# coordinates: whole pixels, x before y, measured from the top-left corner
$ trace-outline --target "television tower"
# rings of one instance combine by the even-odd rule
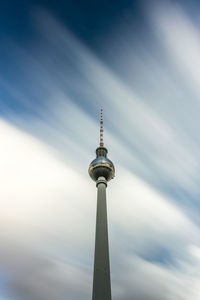
[[[113,164],[107,157],[108,150],[104,147],[103,136],[103,112],[101,108],[100,133],[100,146],[96,150],[96,158],[91,163],[88,171],[91,178],[96,182],[97,192],[97,202],[96,225],[95,248],[94,266],[93,281],[93,287],[92,300],[111,300],[111,288],[110,275],[109,252],[108,235],[107,216],[106,193],[107,182],[113,178],[115,174],[115,169]]]

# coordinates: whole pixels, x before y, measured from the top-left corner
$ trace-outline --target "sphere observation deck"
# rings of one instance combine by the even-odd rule
[[[114,178],[115,172],[114,163],[113,165],[112,161],[107,158],[107,149],[104,147],[100,147],[96,149],[96,153],[97,157],[91,163],[88,171],[91,178],[95,181],[97,181],[99,177],[103,177],[108,181]]]

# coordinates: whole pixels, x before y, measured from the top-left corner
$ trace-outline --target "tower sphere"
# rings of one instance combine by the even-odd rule
[[[104,147],[100,147],[96,149],[96,152],[97,156],[90,164],[89,169],[88,171],[91,178],[95,181],[97,181],[99,177],[103,177],[108,181],[114,178],[115,173],[115,169],[113,164],[111,160],[110,160],[106,157],[107,153],[107,149]]]

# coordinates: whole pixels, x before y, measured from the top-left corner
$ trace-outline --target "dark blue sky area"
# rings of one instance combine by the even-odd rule
[[[91,44],[117,24],[121,19],[131,12],[136,16],[140,15],[140,11],[141,1],[125,0],[127,1],[118,1],[110,0],[112,1],[101,0],[95,1],[89,0],[83,1],[79,0],[75,1],[71,0],[63,1],[65,0],[53,1],[42,0],[38,1],[15,1],[5,1],[1,3],[0,18],[0,32],[2,37],[12,37],[12,39],[23,40],[31,39],[34,32],[33,29],[31,16],[33,11],[39,7],[49,11],[51,13],[67,26],[82,39]]]
[[[0,17],[0,41],[1,45],[0,52],[0,59],[1,69],[0,76],[10,82],[13,87],[25,84],[20,78],[21,70],[19,70],[20,63],[17,57],[15,45],[19,47],[32,49],[38,46],[40,42],[38,34],[37,18],[35,18],[37,11],[43,10],[51,15],[62,24],[68,28],[76,37],[98,54],[102,54],[101,51],[104,44],[104,39],[118,27],[122,20],[131,14],[142,23],[141,12],[141,3],[144,1],[138,1],[128,0],[124,1],[88,0],[84,1],[80,0],[75,1],[71,0],[64,1],[64,0],[53,1],[41,0],[36,1],[14,0],[10,0],[1,2]],[[15,110],[24,111],[18,102],[16,107],[13,97],[7,96],[7,87],[1,85],[1,93],[4,99],[6,94],[6,105],[12,106]]]
[[[1,1],[0,14],[0,37],[1,41],[8,38],[26,43],[28,41],[33,39],[35,34],[33,15],[38,8],[46,10],[68,27],[69,29],[83,41],[92,47],[96,45],[100,41],[114,28],[114,29],[123,21],[131,17],[136,23],[135,29],[144,27],[148,31],[148,25],[146,22],[143,8],[151,9],[151,4],[155,2],[160,2],[157,0],[128,0],[124,1],[106,0],[66,0],[51,1],[45,0],[28,1],[24,0],[9,0],[7,1]],[[198,1],[178,0],[170,0],[168,1],[183,6],[188,10],[188,14],[191,9],[194,17],[195,18],[194,12],[199,10],[194,10],[194,6],[198,5]]]

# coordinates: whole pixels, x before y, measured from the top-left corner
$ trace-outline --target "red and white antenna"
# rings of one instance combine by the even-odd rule
[[[100,128],[100,147],[103,147],[104,146],[103,139],[103,109],[101,109],[101,113]]]

